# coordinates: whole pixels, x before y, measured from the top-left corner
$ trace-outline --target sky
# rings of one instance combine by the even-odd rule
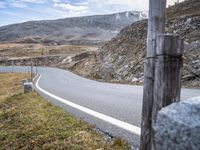
[[[125,11],[148,11],[148,1],[150,0],[0,0],[0,26],[2,26],[15,23],[19,23],[27,21],[38,20],[49,20],[69,17],[82,16],[102,14],[106,14]],[[174,4],[175,0],[168,0],[168,4]]]

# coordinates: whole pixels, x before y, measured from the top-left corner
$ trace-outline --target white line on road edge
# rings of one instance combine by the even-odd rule
[[[38,73],[33,79],[32,82],[36,81],[35,80],[39,75]]]
[[[100,113],[87,108],[71,102],[67,100],[57,96],[41,88],[38,83],[39,83],[40,78],[41,80],[41,74],[36,82],[36,88],[40,90],[40,91],[53,98],[74,108],[75,108],[90,115],[100,119],[104,121],[114,125],[118,127],[126,130],[132,133],[139,135],[141,134],[141,128],[138,127],[125,122],[119,120],[106,115]]]

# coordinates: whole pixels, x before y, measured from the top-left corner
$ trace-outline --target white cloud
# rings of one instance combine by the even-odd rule
[[[106,12],[115,11],[121,11],[132,10],[147,11],[149,6],[149,0],[103,0],[87,0],[88,5],[89,5],[91,10],[98,10],[99,12],[102,11],[108,11]],[[167,3],[170,4],[174,4],[177,0],[167,0]],[[179,0],[182,1],[184,0]]]
[[[0,2],[0,8],[6,8],[6,3],[4,2]]]
[[[38,4],[47,2],[47,0],[20,0],[21,2],[32,3],[38,3]]]
[[[167,0],[167,5],[174,5],[175,3],[175,2],[179,1],[177,0]],[[179,0],[180,3],[181,2],[185,0],[183,0]]]
[[[60,8],[64,11],[67,11],[67,16],[65,17],[82,16],[87,15],[106,14],[118,12],[127,11],[134,11],[132,10],[139,11],[148,11],[149,0],[86,0],[74,3],[62,3],[65,1],[61,0],[52,0],[53,3],[54,1],[54,7],[56,8]],[[175,1],[178,1],[176,0],[167,0],[168,4],[174,4]]]
[[[65,3],[55,3],[54,5],[55,9],[64,11],[66,15],[65,17],[69,17],[80,16],[88,15],[89,14],[88,9],[88,7],[84,4],[77,3],[72,5],[73,4]]]
[[[11,7],[22,8],[26,8],[28,6],[24,3],[19,1],[13,1],[9,3],[10,8]]]
[[[74,4],[78,5],[82,5],[85,6],[89,4],[89,2],[85,1],[83,2],[78,2]]]
[[[67,3],[57,3],[55,4],[54,5],[54,6],[60,8],[70,11],[84,11],[88,9],[87,6],[76,5],[72,5]]]
[[[0,13],[1,13],[8,16],[9,19],[1,18],[0,26],[1,25],[31,20],[42,20],[55,19],[68,17],[81,16],[91,15],[102,14],[106,14],[125,11],[130,11],[134,10],[143,11],[147,11],[148,9],[148,4],[149,0],[76,0],[76,3],[71,0],[6,0],[4,1],[0,0]],[[178,0],[167,0],[168,4],[173,4]],[[10,11],[5,12],[3,13],[4,9],[2,8],[9,8],[10,6]],[[35,4],[34,7],[30,7],[30,4]],[[16,10],[11,8],[13,7],[20,8]],[[23,11],[26,13],[21,13]],[[179,0],[182,1],[184,0]],[[19,12],[17,11],[20,10]]]
[[[67,12],[60,9],[53,9],[55,8],[45,7],[47,8],[39,9],[29,8],[25,8],[26,13],[27,12],[30,12],[35,14],[36,15],[32,17],[34,18],[35,17],[41,20],[42,18],[43,20],[46,19],[44,20],[48,19],[52,19],[63,18],[67,16],[68,14]],[[37,20],[36,18],[35,20]],[[44,18],[45,17],[47,18]]]
[[[67,11],[67,16],[65,17],[82,16],[87,15],[106,14],[111,13],[124,11],[139,10],[147,10],[148,4],[147,5],[143,5],[149,0],[123,0],[125,1],[119,0],[85,0],[85,1],[73,3],[63,3],[63,1],[59,3],[59,2],[54,3],[54,7],[56,8],[60,8],[64,11]],[[58,1],[56,0],[52,0],[53,2]]]
[[[57,3],[61,3],[63,1],[59,0],[52,0],[52,2]]]
[[[91,11],[94,12],[96,12],[95,11],[99,13],[112,12],[124,11],[133,10],[147,10],[148,8],[148,0],[103,0],[105,1],[99,0],[87,0],[88,5]]]

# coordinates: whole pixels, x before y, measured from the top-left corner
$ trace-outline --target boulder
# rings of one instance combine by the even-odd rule
[[[172,104],[162,109],[158,114],[157,120],[155,126],[154,125],[155,140],[155,144],[156,150],[200,150],[200,97],[196,97],[185,101],[180,101],[182,102]]]
[[[24,93],[27,93],[32,91],[33,90],[33,86],[32,82],[28,82],[24,83]]]

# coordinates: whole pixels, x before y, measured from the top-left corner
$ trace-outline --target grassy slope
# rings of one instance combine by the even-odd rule
[[[120,139],[113,140],[109,140],[103,137],[103,135],[96,133],[93,126],[89,125],[82,121],[73,117],[65,112],[63,110],[52,105],[43,99],[34,92],[27,94],[22,94],[22,89],[20,84],[20,80],[28,76],[23,74],[0,74],[0,138],[0,149],[66,149],[78,149],[93,150],[101,148],[104,149],[120,149],[124,150],[128,149],[128,145],[124,141]]]

